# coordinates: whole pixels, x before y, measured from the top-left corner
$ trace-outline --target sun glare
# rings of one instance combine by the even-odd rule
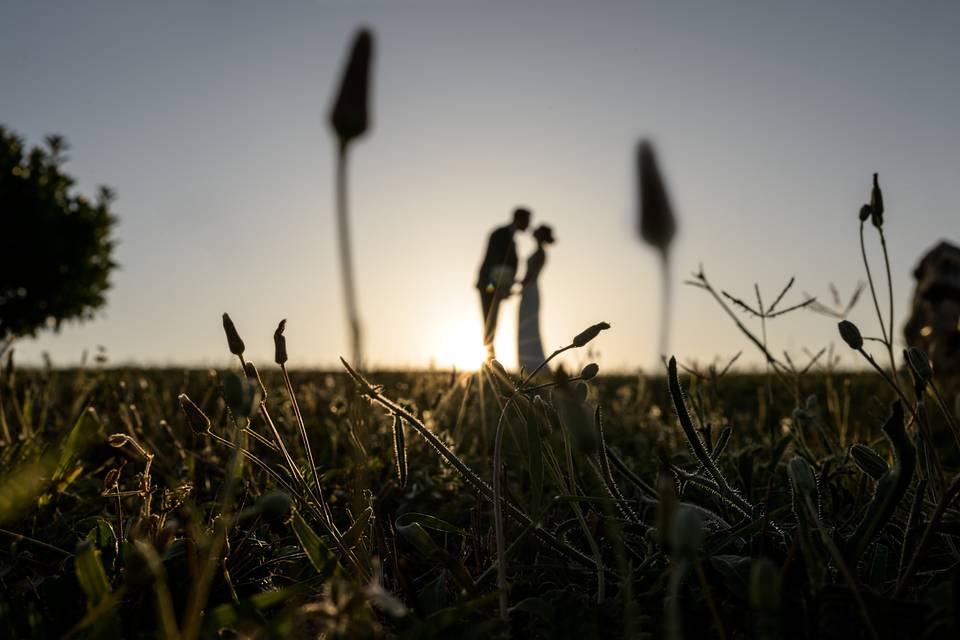
[[[464,320],[449,325],[439,334],[436,351],[436,364],[441,367],[455,367],[460,370],[465,371],[477,370],[486,359],[486,352],[481,339],[481,329],[479,321],[473,322]]]

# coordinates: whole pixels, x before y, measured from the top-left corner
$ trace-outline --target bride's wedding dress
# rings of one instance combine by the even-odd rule
[[[528,374],[537,368],[545,359],[540,330],[540,296],[538,282],[540,273],[545,263],[545,251],[540,245],[528,260],[519,303],[518,338],[519,363],[523,370]]]

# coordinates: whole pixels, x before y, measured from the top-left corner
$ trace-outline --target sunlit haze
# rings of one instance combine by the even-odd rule
[[[885,194],[898,326],[907,318],[913,285],[910,271],[923,252],[942,238],[958,242],[960,59],[960,3],[910,3],[424,2],[8,2],[0,18],[0,122],[36,145],[46,133],[62,133],[71,143],[67,168],[85,194],[106,183],[118,193],[117,263],[107,305],[94,321],[16,343],[18,360],[38,363],[46,350],[57,365],[71,364],[103,344],[111,363],[219,365],[228,361],[220,313],[230,312],[254,360],[271,360],[275,324],[286,317],[290,362],[297,366],[333,366],[349,347],[337,261],[333,183],[333,141],[325,120],[352,34],[363,25],[376,34],[371,131],[352,148],[350,186],[359,301],[370,367],[475,367],[484,356],[475,278],[490,229],[508,223],[513,207],[524,204],[556,233],[541,280],[543,345],[549,352],[595,321],[613,326],[591,345],[604,371],[656,367],[660,289],[657,257],[636,235],[634,150],[640,137],[653,139],[678,218],[671,350],[683,360],[706,362],[744,350],[743,364],[758,364],[758,355],[706,293],[681,283],[701,262],[712,282],[735,295],[751,298],[755,281],[772,298],[792,275],[798,282],[788,301],[799,302],[804,291],[828,301],[830,281],[847,297],[864,277],[857,238],[857,210],[869,197],[872,173],[879,171]],[[835,320],[804,310],[769,323],[770,342],[804,361],[803,351],[838,342]],[[496,347],[503,364],[516,366],[516,301],[503,309]],[[864,297],[851,318],[876,334],[870,301]],[[534,246],[528,234],[518,241],[521,260]]]

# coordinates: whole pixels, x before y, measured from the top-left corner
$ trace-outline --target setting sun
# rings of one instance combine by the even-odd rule
[[[475,321],[460,320],[447,326],[444,330],[438,333],[435,363],[441,367],[455,367],[460,370],[477,370],[486,358],[486,352],[481,341],[481,328],[479,319]]]

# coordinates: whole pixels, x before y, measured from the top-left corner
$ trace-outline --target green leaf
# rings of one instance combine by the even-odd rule
[[[362,537],[368,523],[373,515],[373,511],[372,507],[367,507],[360,515],[347,531],[343,534],[342,539],[343,544],[349,548],[353,547]]]
[[[75,568],[78,581],[88,601],[88,607],[92,608],[110,595],[111,589],[103,566],[100,559],[99,551],[91,544],[81,543],[75,561]]]
[[[235,627],[241,622],[248,620],[261,621],[263,617],[260,612],[279,606],[298,593],[301,589],[297,587],[276,590],[258,593],[243,601],[236,603],[229,603],[218,606],[204,616],[204,626],[209,630],[218,631],[222,629]]]
[[[292,520],[294,532],[310,562],[322,578],[328,578],[338,566],[336,557],[324,542],[303,519],[299,512],[294,512]]]

